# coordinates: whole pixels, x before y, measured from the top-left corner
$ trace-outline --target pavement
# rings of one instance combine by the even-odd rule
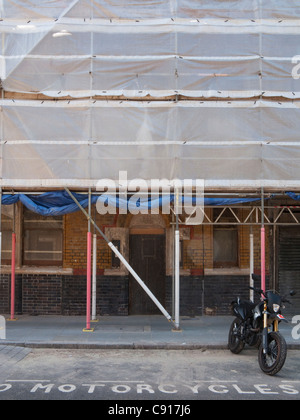
[[[174,330],[174,325],[163,316],[108,316],[100,317],[98,322],[91,322],[91,327],[95,331],[84,331],[86,324],[86,317],[76,316],[38,316],[20,315],[16,321],[5,320],[5,339],[0,339],[0,346],[17,346],[25,348],[58,348],[125,349],[227,349],[228,332],[233,316],[214,316],[180,317],[180,331]],[[300,326],[290,323],[288,324],[281,323],[280,330],[286,340],[289,349],[300,349]]]

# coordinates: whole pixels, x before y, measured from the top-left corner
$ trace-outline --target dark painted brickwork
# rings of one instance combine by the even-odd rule
[[[86,276],[43,275],[18,274],[16,277],[15,314],[46,315],[86,315]],[[116,277],[98,276],[97,283],[97,315],[128,315],[128,277]],[[2,275],[0,278],[0,314],[10,314],[10,275]]]
[[[233,300],[239,296],[243,299],[249,299],[249,276],[244,276],[191,276],[187,277],[181,277],[180,290],[180,314],[183,316],[220,315],[230,315],[230,305]],[[172,287],[172,277],[167,277],[167,310],[172,312],[172,297],[171,293]],[[260,287],[259,283],[254,286]]]
[[[16,303],[15,314],[44,315],[86,315],[86,276],[40,275],[18,274],[16,278]],[[181,278],[180,298],[181,302],[180,312],[181,316],[218,315],[230,315],[229,305],[238,295],[243,299],[249,299],[249,276],[190,276]],[[97,281],[97,315],[128,315],[128,277],[98,276]],[[0,313],[10,313],[10,275],[2,275],[0,282]],[[166,310],[172,314],[172,278],[167,276],[166,285]]]
[[[128,277],[116,277],[98,276],[97,281],[97,297],[96,299],[97,315],[128,315]],[[62,283],[62,308],[61,313],[64,315],[86,315],[86,276],[63,276]]]
[[[29,314],[35,315],[44,314],[54,315],[60,312],[61,304],[61,276],[51,275],[22,275],[22,313]]]
[[[9,299],[10,277],[10,275],[2,275],[0,278],[0,314],[5,314],[9,313],[9,304],[10,306]]]

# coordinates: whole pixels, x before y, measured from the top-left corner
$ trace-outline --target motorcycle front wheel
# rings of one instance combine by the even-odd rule
[[[231,352],[235,354],[239,354],[243,349],[245,345],[244,341],[240,340],[240,334],[242,322],[239,318],[236,318],[232,323],[229,331],[228,342],[228,347]]]
[[[287,346],[286,342],[284,338],[280,333],[276,332],[272,332],[268,334],[268,346],[269,350],[266,355],[263,350],[263,345],[260,346],[258,356],[259,365],[262,371],[266,374],[272,376],[278,373],[282,368],[285,362],[287,354]]]

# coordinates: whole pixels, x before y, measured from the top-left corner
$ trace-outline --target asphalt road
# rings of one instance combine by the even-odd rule
[[[300,350],[289,351],[285,366],[276,377],[268,377],[260,371],[257,361],[257,352],[251,349],[245,351],[240,355],[233,355],[228,351],[218,350],[80,350],[28,349],[14,348],[15,354],[11,354],[13,348],[6,350],[6,354],[0,351],[0,400],[102,400],[105,410],[112,410],[111,414],[127,414],[122,412],[128,405],[131,410],[140,407],[143,411],[129,412],[137,418],[150,414],[188,416],[192,413],[196,401],[226,399],[230,400],[255,399],[271,400],[278,399],[300,400]],[[178,413],[168,412],[176,409]]]

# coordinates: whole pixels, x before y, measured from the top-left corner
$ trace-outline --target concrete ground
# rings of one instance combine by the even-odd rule
[[[14,345],[26,347],[55,348],[118,348],[128,349],[132,348],[149,349],[167,348],[172,349],[195,349],[200,348],[227,349],[228,333],[233,317],[229,316],[214,316],[180,317],[180,331],[175,331],[173,324],[163,316],[139,316],[117,317],[112,316],[100,317],[98,322],[90,322],[94,332],[85,332],[86,322],[85,317],[77,316],[32,316],[22,315],[15,321],[6,320],[5,327],[6,339],[0,339],[0,345]],[[289,324],[281,323],[280,330],[285,338],[290,349],[300,349],[300,325],[290,323]]]

